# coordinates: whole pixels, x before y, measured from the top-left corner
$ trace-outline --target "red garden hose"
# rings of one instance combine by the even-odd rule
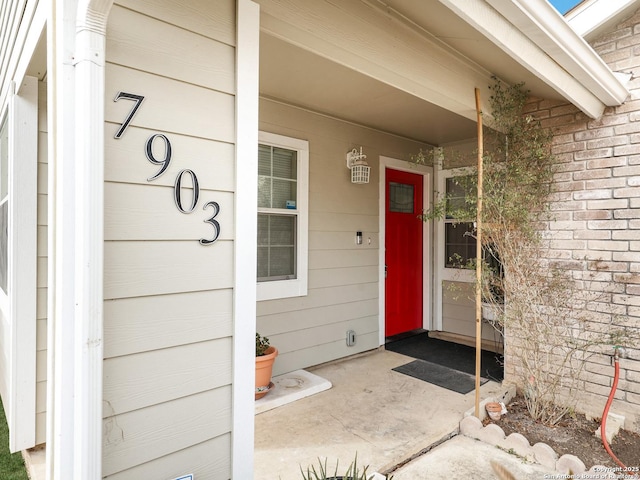
[[[607,452],[615,462],[618,465],[623,469],[623,472],[628,472],[629,470],[616,456],[611,449],[606,438],[606,422],[608,413],[616,392],[618,382],[620,373],[619,358],[619,354],[618,347],[615,347],[614,359],[615,373],[612,388],[603,412],[601,424],[601,437],[604,447]],[[633,475],[637,478],[639,476]]]

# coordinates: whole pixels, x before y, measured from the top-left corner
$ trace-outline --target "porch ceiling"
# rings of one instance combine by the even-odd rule
[[[458,114],[331,60],[306,48],[302,48],[263,31],[261,35],[260,56],[260,92],[263,97],[274,99],[353,122],[434,145],[441,145],[474,137],[476,133],[475,121]],[[466,58],[472,68],[485,72],[486,78],[493,74],[510,83],[525,82],[527,88],[536,96],[553,99],[562,98],[557,92],[510,57],[506,53],[444,5],[434,0],[418,3],[414,0],[385,0],[384,4],[391,8],[389,15],[419,32],[432,41],[451,51],[460,58]],[[469,96],[474,96],[471,88]]]
[[[434,145],[440,145],[475,137],[474,88],[480,88],[485,112],[493,75],[510,84],[523,82],[533,96],[550,99],[566,99],[595,119],[602,114],[605,105],[619,105],[629,93],[602,61],[570,28],[545,0],[512,0],[502,3],[498,0],[347,0],[337,2],[326,0],[256,0],[261,4],[260,91],[263,96]]]
[[[263,33],[260,40],[260,94],[264,97],[284,102],[334,117],[434,145],[438,145],[474,137],[476,130],[475,122],[334,62]]]

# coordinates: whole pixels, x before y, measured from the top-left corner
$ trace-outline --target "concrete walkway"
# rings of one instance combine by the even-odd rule
[[[370,465],[369,471],[385,472],[407,462],[425,449],[457,432],[463,413],[474,406],[475,393],[459,394],[393,371],[392,368],[410,362],[411,358],[392,352],[378,350],[364,355],[310,369],[313,373],[329,380],[334,385],[331,389],[278,408],[260,414],[255,417],[255,480],[301,480],[300,466],[317,465],[319,457],[328,459],[328,465],[335,467],[336,459],[341,466],[338,473],[342,475],[357,452],[359,465]],[[467,439],[454,439],[445,443],[442,448],[407,464],[394,475],[396,480],[428,478],[494,478],[477,476],[452,477],[435,475],[419,476],[414,469],[429,471],[432,467],[421,462],[444,450],[452,452],[453,458],[462,457],[460,449],[449,447],[458,445],[473,458],[476,454],[475,447],[468,446],[482,443]],[[502,387],[493,381],[481,386],[481,398],[492,397],[503,392]]]

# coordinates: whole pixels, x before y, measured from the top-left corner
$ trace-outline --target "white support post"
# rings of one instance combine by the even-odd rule
[[[256,327],[257,177],[258,133],[258,86],[260,10],[257,4],[249,0],[238,0],[237,6],[236,109],[236,156],[235,247],[234,324],[232,460],[232,479],[253,478],[254,418],[254,398],[255,348],[254,339]]]

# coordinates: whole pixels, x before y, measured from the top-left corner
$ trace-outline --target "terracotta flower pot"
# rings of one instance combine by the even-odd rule
[[[255,398],[256,400],[262,397],[268,393],[272,386],[271,381],[273,364],[278,354],[278,351],[276,347],[271,346],[266,351],[264,355],[255,357]]]
[[[485,408],[490,418],[495,421],[500,419],[501,417],[502,407],[500,403],[494,402],[490,402],[485,405]]]

